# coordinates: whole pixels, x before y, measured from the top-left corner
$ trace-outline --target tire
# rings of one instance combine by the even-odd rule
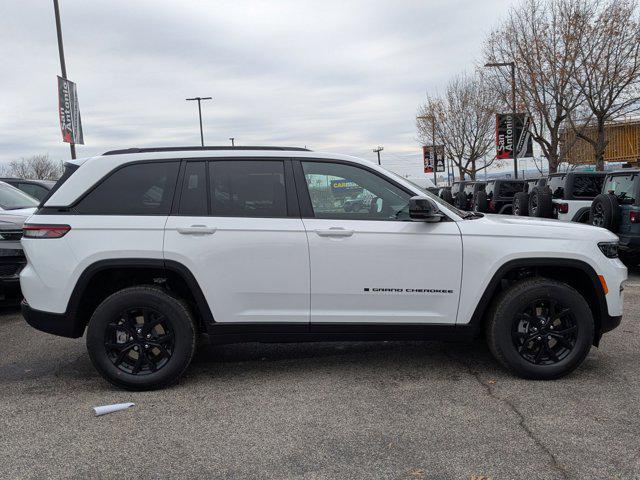
[[[589,224],[607,229],[613,232],[617,232],[620,224],[621,215],[621,211],[617,197],[612,194],[600,194],[593,199],[589,214]]]
[[[528,206],[529,216],[541,218],[553,218],[553,211],[552,192],[546,187],[534,187],[529,195]]]
[[[191,362],[195,350],[196,334],[193,319],[185,303],[157,287],[137,286],[121,290],[108,297],[95,310],[89,322],[86,341],[89,356],[94,366],[103,377],[111,383],[119,387],[130,390],[151,390],[167,386],[176,381],[184,372]]]
[[[529,194],[524,192],[517,192],[514,197],[513,206],[513,215],[520,216],[528,216],[529,213],[528,208],[529,198]]]
[[[442,200],[452,205],[453,203],[453,197],[450,191],[451,190],[446,189],[448,190],[443,190],[441,196]]]
[[[594,338],[594,322],[592,313],[584,297],[577,291],[567,284],[546,278],[537,277],[520,281],[501,293],[494,302],[490,311],[486,325],[486,336],[488,345],[495,358],[503,365],[517,375],[524,378],[542,380],[559,378],[570,373],[581,364],[589,352]],[[536,305],[541,306],[540,315],[535,317],[538,311]],[[533,314],[525,315],[528,310]]]
[[[487,197],[486,192],[481,190],[474,194],[474,210],[478,212],[484,213],[488,212],[489,206]]]

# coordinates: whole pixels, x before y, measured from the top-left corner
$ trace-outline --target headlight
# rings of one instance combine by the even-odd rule
[[[602,242],[598,243],[598,247],[605,256],[609,258],[618,258],[618,242]]]

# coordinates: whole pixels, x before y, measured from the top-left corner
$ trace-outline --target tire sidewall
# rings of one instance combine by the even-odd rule
[[[590,308],[582,296],[574,289],[564,284],[555,282],[547,284],[543,283],[529,288],[510,298],[508,294],[502,298],[502,302],[496,311],[496,315],[492,327],[496,343],[509,367],[520,375],[530,378],[550,379],[559,377],[575,369],[584,359],[588,353],[593,342],[594,332],[594,321]],[[513,343],[511,335],[512,328],[517,316],[526,305],[538,299],[547,300],[556,300],[572,310],[578,329],[578,337],[575,345],[567,357],[554,365],[536,365],[521,357]]]
[[[171,383],[181,375],[189,364],[193,355],[195,346],[195,332],[192,319],[187,309],[179,300],[156,288],[130,288],[115,293],[102,302],[95,311],[89,323],[86,341],[90,358],[95,367],[103,376],[116,385],[132,389],[152,389]],[[156,372],[145,375],[135,375],[124,372],[117,368],[108,357],[104,344],[105,331],[108,324],[116,320],[125,310],[140,307],[151,308],[165,315],[174,335],[174,345],[171,357],[167,364]]]

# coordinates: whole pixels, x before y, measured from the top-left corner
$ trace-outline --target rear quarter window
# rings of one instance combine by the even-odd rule
[[[74,207],[74,211],[82,214],[99,215],[168,215],[172,204],[179,166],[178,161],[172,162],[153,162],[130,164],[116,170],[103,179],[100,183],[86,194]]]
[[[551,176],[548,181],[547,185],[550,189],[554,198],[559,199],[563,199],[565,190],[564,187],[564,183],[565,175],[559,175],[557,176]]]
[[[594,198],[601,193],[604,180],[604,176],[592,175],[577,175],[574,177],[573,188],[573,196],[581,198]]]
[[[501,182],[498,197],[514,197],[516,193],[524,191],[524,182]]]

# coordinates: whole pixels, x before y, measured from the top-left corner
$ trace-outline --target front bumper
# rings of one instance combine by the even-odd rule
[[[84,324],[65,314],[52,313],[34,309],[33,310],[24,299],[21,304],[22,315],[29,325],[38,330],[55,335],[71,338],[78,338],[82,336],[84,332]]]

